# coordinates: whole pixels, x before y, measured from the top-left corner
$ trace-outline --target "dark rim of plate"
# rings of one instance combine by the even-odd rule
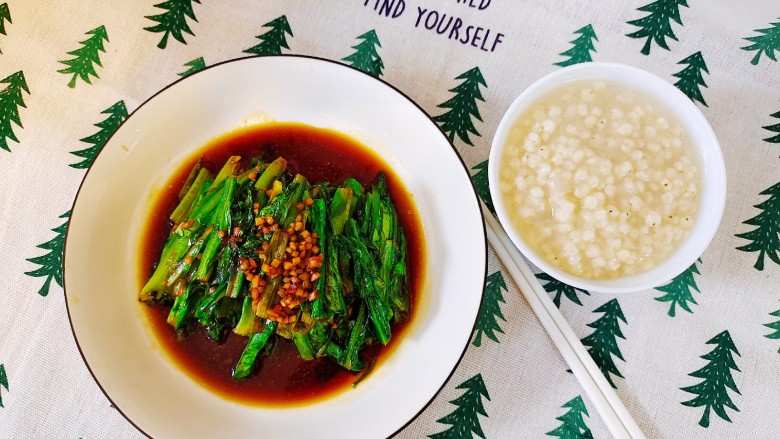
[[[108,144],[121,127],[138,111],[145,105],[159,95],[180,82],[207,70],[226,64],[257,58],[298,58],[309,59],[337,65],[357,72],[377,81],[393,90],[412,104],[421,112],[440,133],[450,146],[452,151],[460,162],[467,179],[471,186],[471,192],[481,216],[480,201],[466,164],[458,153],[454,145],[440,127],[424,109],[406,94],[396,87],[380,78],[374,76],[354,67],[321,57],[305,55],[291,54],[287,55],[267,55],[242,57],[224,61],[210,65],[199,71],[170,83],[145,100],[119,125],[106,142]],[[69,307],[68,295],[66,289],[67,283],[65,279],[67,274],[64,268],[64,263],[68,247],[67,243],[74,209],[84,183],[87,179],[91,170],[90,166],[80,184],[72,205],[64,242],[63,258],[63,291],[70,327],[80,355],[90,374],[102,392],[114,408],[132,425],[145,436],[152,437],[136,424],[113,401],[93,372],[83,353],[74,329]],[[481,310],[485,292],[485,284],[488,268],[488,248],[484,217],[482,223],[483,240],[485,247],[485,260],[484,264],[480,305],[476,313],[470,336],[452,370],[439,388],[419,411],[388,437],[392,437],[396,435],[412,423],[436,398],[451,379],[464,357],[472,338]],[[101,149],[95,157],[93,163],[98,159],[103,150]]]

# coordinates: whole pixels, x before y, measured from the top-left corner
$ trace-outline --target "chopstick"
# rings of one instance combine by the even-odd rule
[[[571,328],[522,257],[519,251],[512,243],[503,228],[480,200],[481,206],[486,225],[486,231],[488,240],[512,277],[576,378],[582,386],[585,393],[614,438],[644,439],[645,437],[632,417]]]

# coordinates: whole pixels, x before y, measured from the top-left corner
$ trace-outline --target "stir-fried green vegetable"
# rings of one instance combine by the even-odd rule
[[[373,343],[387,344],[392,339],[392,323],[409,319],[410,303],[407,280],[406,239],[382,174],[368,190],[351,177],[338,186],[309,182],[303,176],[287,173],[287,161],[280,157],[268,164],[255,157],[242,166],[240,157],[231,157],[215,176],[198,161],[179,192],[179,203],[169,217],[174,224],[155,268],[139,297],[143,302],[172,304],[167,322],[184,336],[197,325],[202,325],[211,340],[222,341],[230,331],[248,338],[246,346],[233,371],[235,380],[251,376],[262,353],[271,351],[277,337],[291,339],[303,360],[329,357],[348,370],[358,373],[374,360],[362,357],[363,347]]]

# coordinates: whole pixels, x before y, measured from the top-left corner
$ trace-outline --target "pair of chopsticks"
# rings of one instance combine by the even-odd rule
[[[645,437],[634,420],[587,351],[523,259],[519,251],[512,243],[502,227],[484,204],[480,202],[486,225],[487,238],[509,273],[522,292],[529,304],[576,378],[583,387],[585,393],[606,425],[614,438],[644,439]]]

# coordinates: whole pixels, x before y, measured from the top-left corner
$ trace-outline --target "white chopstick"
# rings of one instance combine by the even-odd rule
[[[491,212],[480,202],[485,220],[488,240],[525,297],[534,312],[571,370],[613,437],[617,438],[644,439],[645,437],[634,420],[589,354],[533,273]]]

